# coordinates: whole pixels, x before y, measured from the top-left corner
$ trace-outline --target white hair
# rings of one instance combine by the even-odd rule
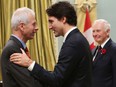
[[[97,19],[99,20],[95,20],[93,24],[93,25],[97,23],[103,23],[104,25],[104,29],[106,30],[111,29],[111,25],[108,23],[109,22],[103,19]]]
[[[34,16],[35,16],[35,12],[31,9],[26,7],[21,7],[23,8],[18,8],[13,14],[11,20],[11,27],[12,29],[16,29],[20,22],[22,22],[26,24],[30,21],[29,20],[28,15],[30,14]]]

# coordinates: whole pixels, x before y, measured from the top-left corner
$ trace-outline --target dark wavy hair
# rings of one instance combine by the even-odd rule
[[[61,1],[57,3],[56,3],[49,7],[46,11],[48,15],[49,16],[53,16],[57,18],[59,20],[63,18],[64,17],[66,17],[66,22],[71,25],[75,25],[76,27],[77,21],[77,17],[76,12],[74,8],[69,2],[65,1]]]

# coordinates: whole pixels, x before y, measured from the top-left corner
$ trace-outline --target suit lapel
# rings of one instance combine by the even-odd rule
[[[96,67],[94,66],[98,63],[97,62],[101,60],[101,57],[102,59],[105,55],[106,54],[101,54],[103,53],[99,54],[97,59],[94,61],[93,62],[93,67]],[[110,49],[111,44],[112,40],[110,38],[109,40],[102,49],[106,49],[106,51]],[[92,53],[95,54],[96,50]]]
[[[95,66],[100,59],[101,58],[104,56],[100,53],[99,53],[93,62],[93,66]]]
[[[62,51],[64,46],[66,46],[67,43],[66,43],[71,36],[80,31],[76,28],[70,32],[66,38],[66,39],[61,48],[60,53],[60,55]]]
[[[92,55],[94,56],[97,50],[97,47],[95,47],[92,51]]]

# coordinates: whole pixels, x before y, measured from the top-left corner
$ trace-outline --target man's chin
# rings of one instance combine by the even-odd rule
[[[61,35],[55,35],[55,37],[59,37]]]

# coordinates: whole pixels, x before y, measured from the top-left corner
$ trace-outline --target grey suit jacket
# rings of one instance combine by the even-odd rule
[[[21,52],[20,48],[24,49],[22,45],[18,39],[13,36],[11,36],[9,40],[3,49],[1,57],[2,74],[3,83],[3,87],[42,87],[39,81],[38,81],[31,76],[30,73],[27,68],[23,67],[17,65],[12,63],[12,62],[9,61],[10,55],[17,52],[20,53],[21,53]]]

